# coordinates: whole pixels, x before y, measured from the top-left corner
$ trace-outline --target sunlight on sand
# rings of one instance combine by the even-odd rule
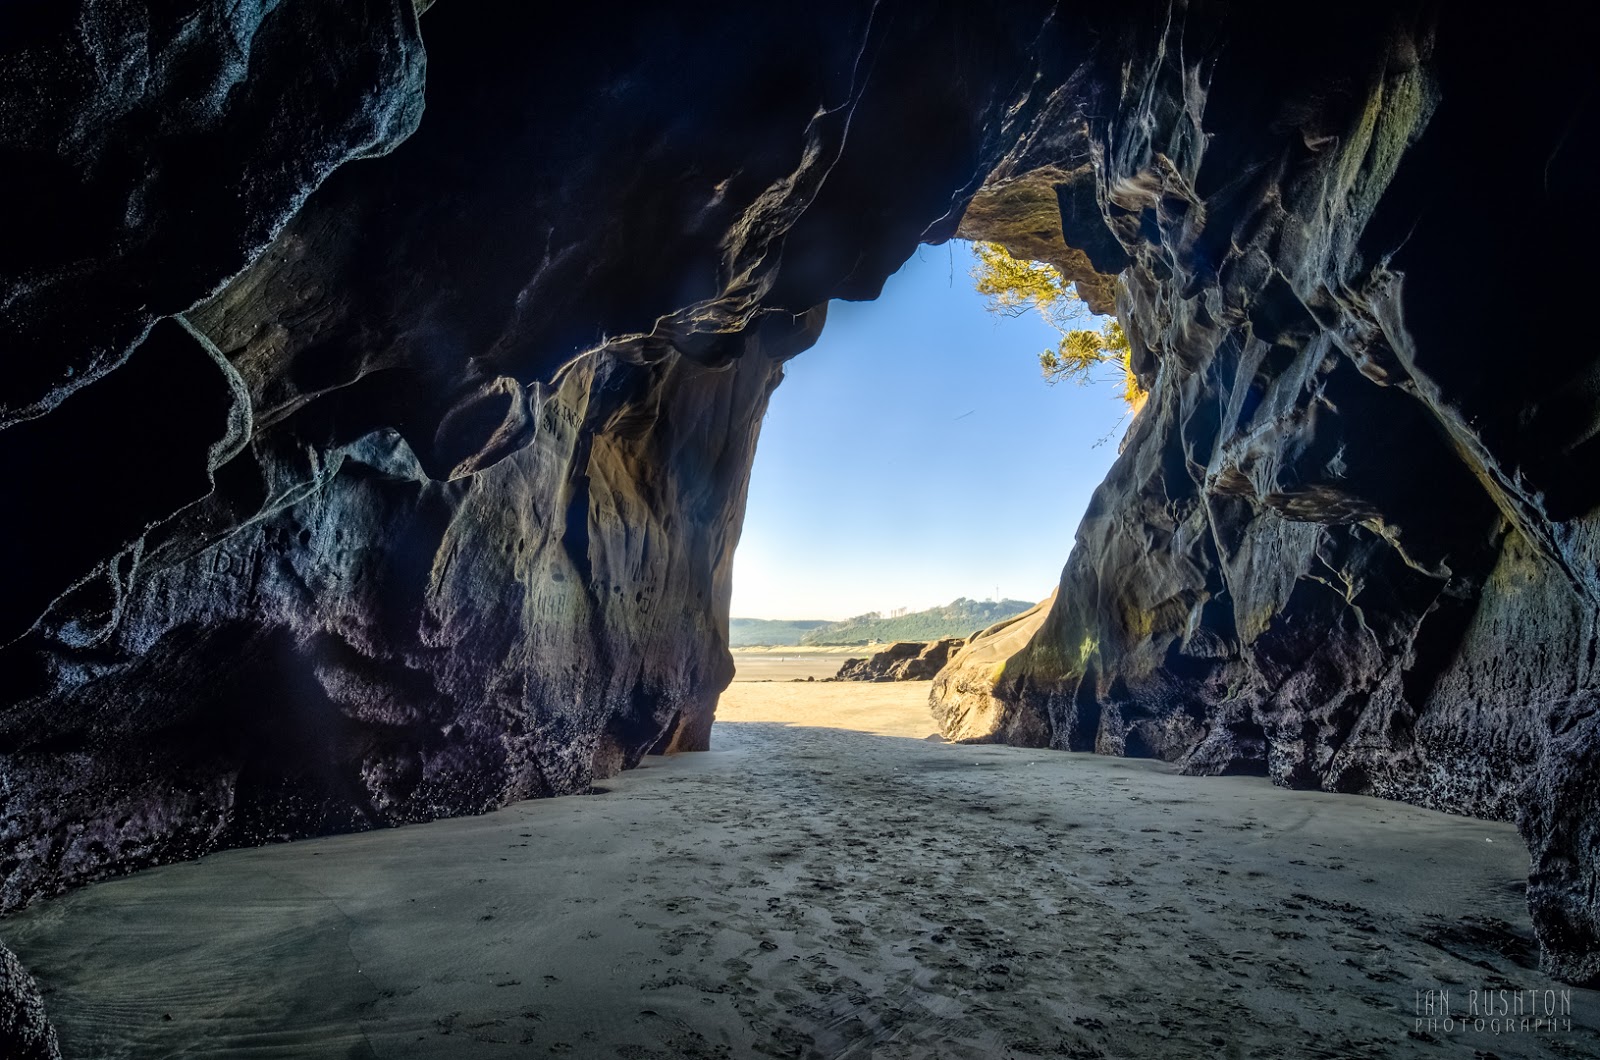
[[[762,682],[736,680],[721,697],[717,715],[719,722],[778,722],[797,726],[837,728],[885,736],[928,738],[938,736],[938,728],[927,705],[931,682],[891,682],[887,683],[782,681]]]

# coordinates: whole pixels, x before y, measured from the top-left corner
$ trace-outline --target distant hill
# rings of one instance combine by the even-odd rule
[[[837,622],[818,620],[768,620],[735,618],[730,621],[730,647],[794,645],[819,646],[849,646],[880,642],[933,640],[948,637],[965,637],[1000,620],[1022,613],[1034,606],[1034,602],[1017,600],[981,601],[959,598],[948,605],[893,617],[874,612]]]
[[[803,635],[800,642],[804,645],[849,645],[896,641],[926,641],[949,637],[965,637],[1000,620],[1022,613],[1034,606],[1034,602],[1018,600],[982,601],[959,598],[947,605],[894,617],[884,617],[879,613],[872,613],[818,627]]]
[[[770,620],[743,618],[732,618],[730,622],[730,648],[763,646],[799,645],[803,635],[830,624],[827,620]]]

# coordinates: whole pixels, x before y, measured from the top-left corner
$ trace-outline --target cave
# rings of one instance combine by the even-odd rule
[[[1488,884],[1415,936],[1443,964],[1360,971],[1388,1009],[1344,1016],[1348,1040],[1319,1055],[1427,1055],[1482,995],[1562,996],[1566,1011],[1489,1011],[1567,1024],[1473,1040],[1500,1055],[1590,1054],[1600,978],[1600,476],[1600,365],[1571,316],[1586,299],[1595,216],[1583,206],[1597,132],[1590,46],[1564,6],[1538,0],[1490,21],[1460,6],[1369,0],[1292,9],[1256,0],[1105,4],[813,0],[810,4],[573,7],[418,0],[225,4],[211,0],[62,0],[0,10],[0,144],[12,208],[0,254],[0,331],[10,352],[0,389],[12,562],[0,622],[0,934],[0,971],[0,1052],[22,1058],[59,1056],[53,979],[16,938],[117,887],[233,864],[269,880],[275,856],[341,850],[355,872],[380,874],[390,847],[513,813],[569,814],[600,839],[624,786],[677,767],[732,783],[706,751],[732,668],[727,642],[731,572],[760,424],[784,365],[818,339],[830,299],[869,300],[919,246],[976,238],[1057,267],[1094,311],[1117,314],[1147,399],[1072,540],[1038,542],[1065,564],[1057,591],[1021,624],[994,630],[978,681],[948,668],[934,684],[932,725],[978,768],[1026,764],[1096,797],[1122,787],[1174,806],[1248,788],[1286,819],[1327,822],[1356,808],[1423,824],[1411,867],[1424,875],[1459,830],[1527,850],[1525,882]],[[1220,1001],[1119,1024],[1110,1009],[1000,1041],[979,1026],[970,1055],[1151,1055],[1241,1048]],[[796,1016],[759,1029],[760,1055],[969,1055],[881,1020],[848,1042]],[[1019,841],[1059,919],[1089,871],[1140,832],[1081,845],[1063,818],[1044,857]],[[1390,946],[1374,905],[1297,890],[1297,912]],[[1067,814],[1071,800],[1022,805],[961,790],[971,841],[1011,834],[1008,814]],[[963,987],[958,1004],[997,1012],[1031,948],[1018,943]],[[117,1031],[58,1021],[69,1055],[169,1055],[183,1040],[128,1053]],[[275,942],[288,969],[328,960],[335,913]],[[1114,875],[1097,883],[1095,939],[1116,936],[1140,880]],[[651,1056],[744,1056],[749,1043],[706,1043],[684,1016]],[[1236,998],[1229,970],[1173,952],[1171,980]],[[442,1013],[436,1055],[491,1055],[490,1036]],[[1316,947],[1305,923],[1266,933],[1259,951]],[[1241,841],[1205,810],[1195,856]],[[317,1055],[390,1056],[360,1034]],[[950,935],[970,943],[985,921],[981,902]],[[713,921],[714,895],[678,903]],[[958,1018],[931,1004],[923,1029]],[[604,862],[603,843],[569,865]]]

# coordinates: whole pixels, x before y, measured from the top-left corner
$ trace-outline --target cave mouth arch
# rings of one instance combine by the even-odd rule
[[[1038,602],[1053,590],[1082,512],[1115,457],[1128,415],[1107,384],[1049,386],[1039,371],[1038,354],[1060,338],[1037,314],[998,315],[974,288],[972,244],[958,238],[940,246],[920,245],[871,302],[833,302],[817,344],[789,361],[763,418],[733,571],[731,619],[840,620],[873,612],[922,611],[960,599]],[[779,636],[781,626],[749,629]]]

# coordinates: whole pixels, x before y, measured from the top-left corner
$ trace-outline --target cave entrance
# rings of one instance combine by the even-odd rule
[[[1129,413],[1114,373],[1096,372],[1082,386],[1068,379],[1051,386],[1041,371],[1040,352],[1058,347],[1062,337],[1037,311],[999,312],[976,287],[977,244],[955,240],[918,248],[872,302],[834,301],[818,344],[790,362],[767,411],[755,457],[742,538],[734,561],[730,638],[741,680],[830,677],[847,656],[865,654],[868,643],[962,635],[1035,604],[1052,592],[1092,492],[1113,463]]]

